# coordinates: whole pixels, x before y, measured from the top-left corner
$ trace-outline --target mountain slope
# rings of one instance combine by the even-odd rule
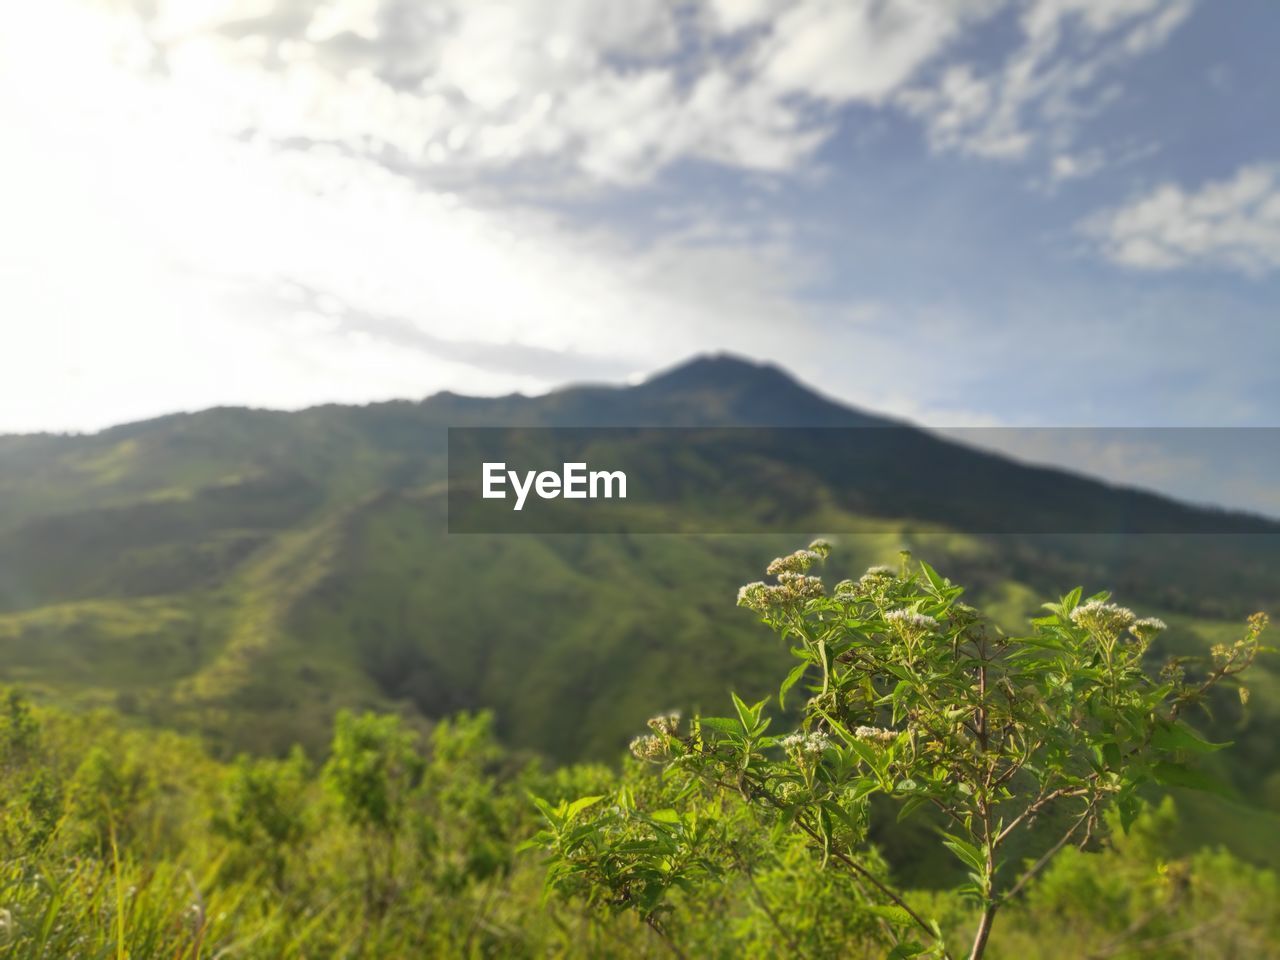
[[[150,721],[201,730],[227,749],[280,750],[296,739],[318,747],[338,706],[397,704],[430,718],[459,709],[494,708],[509,742],[562,757],[610,757],[655,708],[721,705],[729,687],[761,697],[789,658],[731,600],[738,584],[757,575],[767,559],[796,545],[796,536],[447,536],[444,529],[445,427],[462,425],[895,426],[816,395],[776,368],[720,357],[694,361],[633,387],[580,386],[537,397],[468,398],[444,393],[420,402],[320,407],[295,413],[229,409],[162,418],[83,437],[0,437],[0,675],[60,699],[113,704]],[[799,521],[815,532],[867,515],[931,520],[943,533],[907,535],[892,521],[878,521],[879,534],[841,537],[835,569],[854,573],[870,563],[892,561],[903,544],[969,584],[1015,627],[1035,597],[1074,586],[1111,587],[1174,622],[1168,643],[1196,650],[1229,619],[1274,602],[1276,537],[974,536],[945,529],[983,530],[984,518],[1059,504],[1120,515],[1141,508],[1222,527],[1222,516],[1055,471],[1036,470],[915,431],[895,431],[892,451],[803,450],[777,469],[819,507]],[[1256,793],[1275,766],[1269,745],[1250,733],[1272,715],[1280,698],[1259,695],[1238,783]],[[752,511],[761,505],[726,495],[723,509]],[[715,450],[700,452],[709,466],[730,467]],[[1271,529],[1259,521],[1236,517],[1240,530]]]

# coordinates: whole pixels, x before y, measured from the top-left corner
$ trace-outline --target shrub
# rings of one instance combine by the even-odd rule
[[[972,960],[983,957],[1000,907],[1014,900],[1069,844],[1084,847],[1106,829],[1105,810],[1126,830],[1142,808],[1139,791],[1150,784],[1210,789],[1214,783],[1188,760],[1225,746],[1205,741],[1184,716],[1220,684],[1232,684],[1254,662],[1266,618],[1252,617],[1239,642],[1214,647],[1207,659],[1179,658],[1152,676],[1143,657],[1165,624],[1114,604],[1104,592],[1083,599],[1079,589],[1049,604],[1024,636],[1008,636],[961,599],[963,590],[927,566],[875,567],[830,589],[811,571],[831,550],[824,540],[770,563],[765,581],[744,585],[737,600],[789,643],[797,663],[779,686],[779,707],[796,688],[808,694],[797,730],[775,734],[763,701],[751,705],[734,696],[732,717],[655,717],[631,746],[636,758],[663,768],[665,778],[740,796],[764,830],[800,837],[825,868],[852,876],[893,957],[951,956],[942,926],[892,885],[867,843],[873,796],[887,797],[901,819],[926,810],[938,823],[939,841],[968,875],[958,892],[975,903],[978,917],[967,948]],[[561,893],[633,912],[663,937],[676,895],[716,881],[735,867],[725,820],[702,802],[647,811],[626,791],[541,806],[547,826],[532,842],[552,853],[547,883]],[[1036,856],[1022,864],[1007,863],[1010,842],[1042,821]]]

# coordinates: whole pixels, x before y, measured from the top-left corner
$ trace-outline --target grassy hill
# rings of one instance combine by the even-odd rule
[[[459,425],[876,426],[890,423],[823,399],[775,368],[713,357],[694,362],[634,387],[577,387],[538,397],[468,398],[444,393],[420,402],[320,407],[293,413],[228,408],[161,418],[88,436],[0,437],[0,678],[59,702],[110,705],[143,721],[204,733],[219,750],[282,751],[295,741],[321,749],[338,707],[394,707],[429,720],[461,709],[492,708],[505,741],[561,759],[611,758],[656,707],[721,707],[729,689],[763,697],[789,657],[731,602],[737,586],[796,536],[448,536],[445,531],[445,428]],[[1238,517],[1239,535],[980,536],[958,532],[1010,508],[1040,511],[1058,501],[1097,512],[1170,511],[1184,520],[1203,514],[1166,500],[1051,471],[1036,470],[913,431],[892,464],[818,456],[786,468],[814,508],[798,516],[796,535],[855,526],[859,516],[924,518],[940,532],[906,534],[884,519],[867,535],[843,535],[833,564],[851,573],[894,558],[904,545],[968,584],[1015,630],[1035,608],[1031,598],[1083,585],[1116,590],[1120,600],[1171,621],[1166,645],[1201,650],[1252,609],[1275,607],[1280,538],[1264,523]],[[1219,733],[1239,741],[1226,772],[1254,807],[1280,806],[1280,757],[1267,734],[1280,716],[1280,678],[1264,672],[1243,728],[1224,710]],[[720,508],[753,511],[760,505],[731,499]],[[1203,513],[1206,524],[1222,530],[1222,517]]]

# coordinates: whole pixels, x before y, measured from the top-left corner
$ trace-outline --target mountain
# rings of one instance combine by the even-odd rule
[[[656,708],[721,706],[729,688],[762,697],[790,659],[732,601],[738,584],[757,577],[769,558],[800,543],[800,535],[449,536],[445,531],[446,427],[467,425],[891,427],[892,447],[798,449],[790,463],[770,462],[771,450],[696,449],[689,456],[727,484],[715,508],[747,517],[778,507],[728,482],[745,458],[814,508],[786,517],[799,532],[851,529],[870,516],[876,533],[840,536],[832,572],[855,573],[871,563],[893,561],[903,545],[967,584],[1014,629],[1042,599],[1081,583],[1089,590],[1113,587],[1123,601],[1169,619],[1168,647],[1189,652],[1230,637],[1234,620],[1260,607],[1274,607],[1279,527],[1265,520],[1206,511],[1059,471],[1023,466],[842,405],[810,391],[776,367],[721,356],[698,359],[633,386],[580,386],[536,397],[473,398],[453,394],[359,407],[328,405],[292,413],[228,408],[164,417],[83,436],[0,436],[0,678],[62,702],[110,705],[142,721],[201,731],[220,749],[279,751],[296,740],[319,748],[339,706],[395,706],[428,719],[462,709],[491,708],[510,743],[563,758],[610,758]],[[1264,672],[1249,725],[1234,731],[1237,785],[1255,797],[1280,784],[1269,728],[1280,709],[1280,680]],[[1236,535],[1073,535],[1072,517],[1113,518],[1144,512],[1184,530],[1231,530]],[[1040,520],[1044,534],[985,536],[1012,510]]]

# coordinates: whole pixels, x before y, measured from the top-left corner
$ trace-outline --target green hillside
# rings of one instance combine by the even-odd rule
[[[217,751],[284,752],[294,741],[321,751],[339,707],[376,707],[431,719],[461,710],[492,709],[505,742],[563,760],[612,759],[656,705],[687,708],[720,705],[729,689],[763,697],[788,655],[757,635],[750,617],[727,603],[746,571],[793,544],[791,536],[449,536],[445,531],[445,427],[464,425],[649,425],[874,426],[888,423],[824,400],[777,370],[723,358],[697,361],[633,388],[582,387],[533,398],[473,399],[444,394],[423,401],[278,412],[222,408],[124,426],[90,436],[0,437],[0,679],[59,703],[107,705],[139,721],[202,733]],[[911,464],[888,485],[867,470],[852,475],[837,461],[786,465],[806,504],[797,534],[854,527],[861,515],[910,516],[935,503],[937,534],[903,534],[882,520],[873,534],[839,536],[840,560],[850,571],[894,559],[905,545],[973,586],[974,595],[1015,626],[1035,611],[1036,598],[1082,583],[1164,616],[1174,626],[1163,643],[1198,650],[1252,609],[1275,607],[1277,536],[987,537],[945,532],[943,482],[962,492],[968,530],[988,511],[1042,507],[1044,483],[1065,484],[1099,509],[1132,501],[1133,493],[975,453],[920,433],[912,438]],[[1280,680],[1264,672],[1244,728],[1216,732],[1239,742],[1227,774],[1253,807],[1280,809],[1280,757],[1267,735],[1280,713]],[[721,509],[751,511],[760,505],[730,500]],[[1153,509],[1186,509],[1149,497]]]

